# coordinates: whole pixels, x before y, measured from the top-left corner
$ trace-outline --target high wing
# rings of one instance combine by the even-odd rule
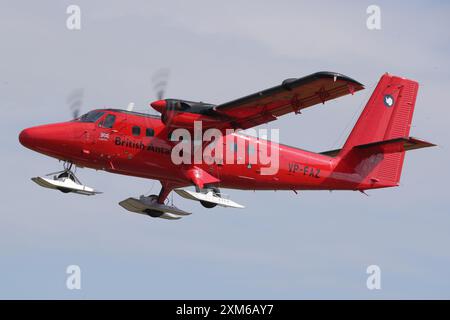
[[[226,103],[215,106],[211,114],[221,115],[224,122],[221,127],[246,129],[275,120],[280,116],[291,112],[300,113],[301,110],[317,104],[325,102],[364,89],[362,84],[342,74],[331,72],[318,72],[302,78],[296,78],[284,80],[282,84]]]
[[[154,101],[150,105],[161,114],[161,121],[168,127],[172,129],[177,128],[193,129],[195,122],[201,121],[203,129],[216,128],[221,130],[228,129],[246,129],[275,120],[280,116],[291,112],[300,113],[302,109],[340,97],[364,89],[362,84],[342,74],[331,72],[318,72],[302,78],[295,78],[284,80],[282,84],[233,101],[218,105],[200,102],[195,102],[177,99],[167,99]]]

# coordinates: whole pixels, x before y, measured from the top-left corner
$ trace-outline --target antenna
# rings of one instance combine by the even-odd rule
[[[135,105],[134,102],[130,102],[127,107],[127,111],[133,111]]]

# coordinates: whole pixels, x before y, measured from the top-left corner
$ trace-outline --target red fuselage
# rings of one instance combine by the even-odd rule
[[[138,177],[160,180],[179,186],[192,186],[192,182],[184,173],[189,165],[184,164],[176,165],[171,161],[171,153],[174,143],[168,137],[169,133],[166,125],[161,122],[160,117],[114,109],[95,110],[99,115],[86,122],[79,119],[67,122],[45,125],[29,128],[22,131],[19,138],[23,145],[33,150],[57,159],[71,162],[78,166]],[[362,181],[344,168],[336,173],[337,158],[331,157],[279,144],[272,144],[279,150],[279,165],[277,173],[273,175],[261,175],[261,168],[268,166],[257,163],[249,165],[247,156],[241,164],[194,164],[220,180],[219,186],[225,188],[256,190],[318,190],[347,189],[352,190],[374,188],[373,184]],[[251,143],[273,143],[240,134],[234,134],[236,141],[243,138],[247,146]],[[113,124],[104,125],[107,116],[115,116]],[[225,148],[233,149],[233,145],[225,145]]]

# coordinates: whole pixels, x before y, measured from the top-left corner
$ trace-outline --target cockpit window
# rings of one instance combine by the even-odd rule
[[[92,111],[85,114],[79,118],[80,123],[81,122],[85,122],[92,123],[97,121],[104,113],[105,112],[99,111]]]
[[[100,128],[101,127],[106,128],[112,128],[114,124],[116,117],[115,115],[109,114],[99,123]]]

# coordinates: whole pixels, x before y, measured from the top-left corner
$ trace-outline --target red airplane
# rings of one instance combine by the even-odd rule
[[[130,198],[120,202],[121,206],[130,211],[167,219],[177,219],[189,213],[166,203],[169,193],[174,190],[184,198],[199,201],[208,209],[218,205],[226,207],[244,207],[222,196],[219,187],[246,190],[352,190],[357,191],[398,186],[406,151],[435,145],[410,137],[409,133],[418,89],[418,82],[387,74],[383,75],[342,149],[318,153],[311,152],[243,134],[239,132],[229,133],[231,129],[247,129],[272,121],[285,114],[292,112],[299,114],[304,109],[364,89],[362,84],[342,74],[331,72],[319,72],[302,78],[286,79],[282,84],[233,101],[218,105],[174,99],[157,100],[150,105],[159,112],[160,116],[115,109],[96,109],[71,121],[28,128],[20,133],[19,140],[25,147],[65,162],[64,171],[55,173],[53,178],[37,177],[32,179],[39,185],[61,191],[92,195],[99,192],[81,184],[71,169],[72,165],[126,175],[159,180],[162,185],[159,195],[142,196],[138,199]],[[173,150],[185,141],[173,141],[173,134],[178,128],[193,134],[195,127],[194,123],[201,123],[203,133],[213,128],[223,134],[223,138],[213,142],[201,142],[202,148],[212,144],[223,146],[223,154],[211,153],[214,157],[214,162],[173,163]],[[276,171],[270,175],[261,173],[270,166],[259,160],[260,152],[263,147],[278,155]],[[244,154],[235,149],[237,145],[244,146]],[[194,156],[193,146],[189,149],[188,159]],[[195,192],[181,188],[195,186]]]

